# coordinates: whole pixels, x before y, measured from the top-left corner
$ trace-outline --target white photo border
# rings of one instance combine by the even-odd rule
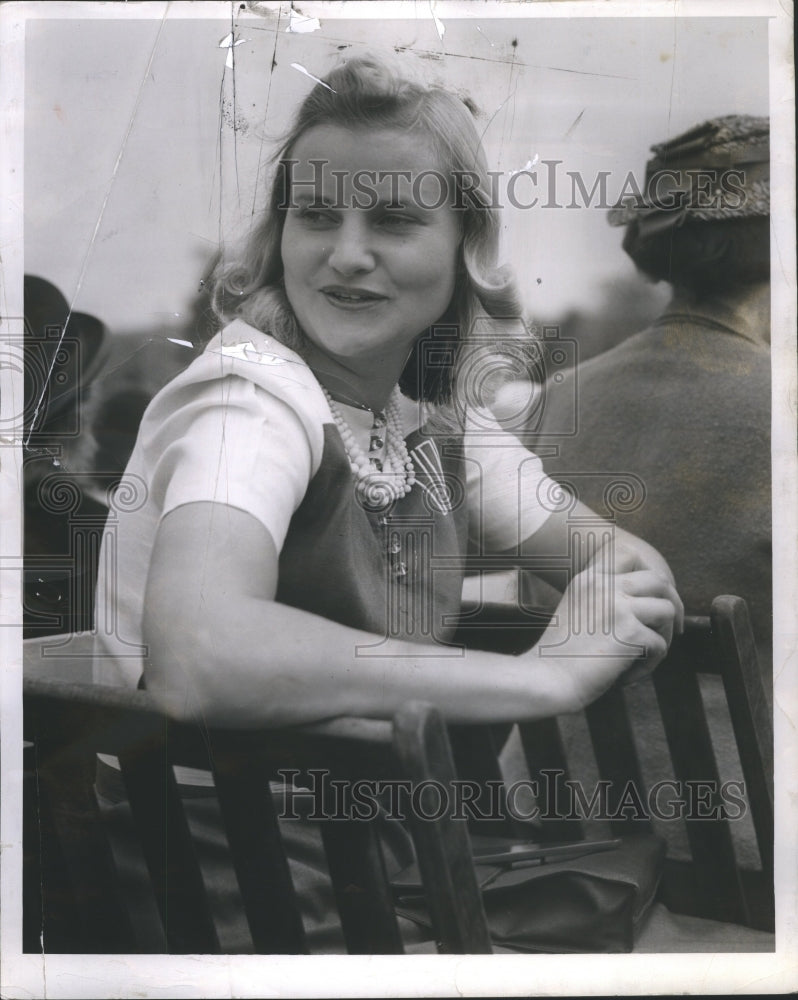
[[[486,996],[699,993],[784,993],[798,988],[795,956],[798,876],[794,830],[798,827],[796,764],[797,728],[795,663],[797,646],[796,523],[796,375],[794,83],[791,4],[774,0],[667,2],[663,0],[468,4],[440,0],[430,4],[382,3],[302,3],[302,14],[324,20],[343,18],[451,18],[690,18],[761,17],[769,19],[772,152],[773,374],[773,510],[775,605],[774,655],[777,931],[776,950],[773,954],[667,955],[329,957],[36,955],[21,953],[21,800],[22,778],[21,680],[21,506],[17,499],[22,478],[19,435],[0,438],[0,569],[0,594],[2,809],[0,816],[0,995],[5,998],[42,997]],[[66,3],[13,3],[0,8],[0,98],[2,102],[0,179],[1,247],[0,336],[18,341],[22,335],[23,217],[25,200],[22,147],[25,83],[24,36],[26,23],[36,18],[227,19],[238,3]],[[21,363],[0,371],[2,416],[6,418],[22,395]],[[240,10],[243,25],[258,13]],[[280,4],[253,4],[274,9]]]

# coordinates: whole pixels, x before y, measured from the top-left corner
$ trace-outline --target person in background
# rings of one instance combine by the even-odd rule
[[[25,638],[85,630],[91,627],[96,566],[76,542],[77,533],[91,531],[90,525],[102,525],[108,510],[104,491],[97,488],[94,475],[97,444],[88,417],[96,399],[92,392],[96,378],[104,363],[108,345],[108,330],[97,317],[71,310],[62,292],[45,278],[24,275],[24,383],[23,446],[24,500],[24,589],[23,626]]]
[[[611,210],[609,223],[626,227],[622,247],[646,277],[673,285],[671,302],[650,327],[582,365],[562,383],[549,382],[532,449],[557,453],[543,461],[547,474],[578,489],[580,500],[653,545],[669,561],[688,614],[707,614],[712,599],[723,592],[742,596],[748,603],[762,663],[767,671],[771,658],[770,257],[769,224],[769,119],[732,115],[711,120],[653,148],[642,198]],[[613,483],[628,477],[634,498],[609,510]],[[566,436],[562,430],[572,426],[576,399],[576,433]]]
[[[642,197],[610,211],[610,224],[625,227],[623,248],[646,277],[672,285],[671,301],[651,326],[572,370],[560,382],[550,378],[529,439],[531,449],[543,455],[546,474],[577,492],[581,501],[660,550],[672,569],[688,615],[706,615],[715,596],[730,593],[744,598],[750,610],[766,694],[772,698],[770,355],[769,126],[768,118],[730,115],[711,120],[653,148]],[[702,689],[722,780],[741,780],[742,772],[719,678],[705,678]],[[629,694],[637,722],[648,733],[650,773],[659,775],[669,766],[653,690],[645,683]],[[754,868],[760,864],[750,817],[745,816],[731,828],[739,863]],[[552,611],[557,593],[528,574],[521,582],[525,604]],[[499,393],[497,412],[511,408],[520,388],[509,386]],[[658,828],[674,852],[680,850],[672,824]]]

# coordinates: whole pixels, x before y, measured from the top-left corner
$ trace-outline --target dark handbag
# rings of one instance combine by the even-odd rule
[[[498,852],[488,856],[498,859],[490,862],[480,861],[475,846],[475,864],[493,945],[521,952],[577,953],[594,952],[631,952],[637,931],[654,900],[664,863],[665,843],[661,838],[647,834],[602,843],[597,850],[588,842],[571,845],[531,848],[526,859],[518,862],[520,844],[505,852],[505,861]],[[391,880],[401,915],[425,927],[430,925],[417,868],[413,865]]]

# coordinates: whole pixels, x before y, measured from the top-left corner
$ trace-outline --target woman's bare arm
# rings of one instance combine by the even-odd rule
[[[534,650],[522,658],[475,651],[452,657],[452,649],[385,638],[377,655],[368,655],[375,636],[276,602],[278,556],[271,536],[255,518],[241,510],[214,503],[193,503],[172,510],[159,526],[145,596],[144,637],[150,651],[145,671],[148,688],[175,717],[203,717],[210,723],[245,728],[294,724],[343,715],[390,717],[405,700],[421,699],[436,703],[451,721],[480,722],[546,717],[579,709],[611,685],[617,677],[641,658],[655,663],[665,654],[673,604],[655,573],[599,574],[599,587],[605,587],[614,609],[614,633],[598,648],[594,637],[573,637],[566,656],[548,656]],[[543,636],[558,644],[567,636],[567,601],[589,603],[597,596],[580,576],[564,600],[557,624]]]

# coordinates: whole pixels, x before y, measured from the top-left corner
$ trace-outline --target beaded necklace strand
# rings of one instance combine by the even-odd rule
[[[408,494],[415,482],[415,472],[404,439],[399,401],[399,387],[394,388],[384,411],[373,412],[373,423],[370,433],[370,450],[376,452],[385,447],[385,456],[383,462],[375,455],[369,456],[363,451],[335,401],[326,388],[322,387],[332,415],[342,439],[355,479],[355,489],[360,500],[368,509],[381,510],[391,505],[395,500]]]

